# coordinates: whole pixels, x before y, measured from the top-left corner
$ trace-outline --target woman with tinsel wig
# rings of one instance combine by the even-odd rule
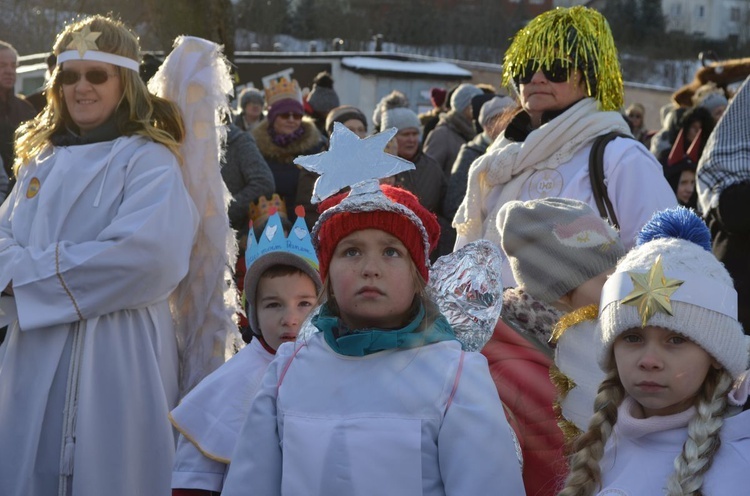
[[[618,111],[623,103],[623,84],[611,31],[604,17],[593,9],[580,7],[554,9],[538,16],[516,34],[505,56],[503,82],[516,91],[522,107],[484,155],[474,162],[469,171],[466,195],[454,219],[458,235],[456,248],[483,237],[501,246],[500,208],[513,200],[527,201],[554,197],[579,200],[599,212],[589,172],[589,160],[594,140],[615,131],[625,136],[609,142],[604,149],[602,164],[606,192],[620,225],[620,236],[626,249],[633,246],[635,235],[655,211],[677,205],[674,194],[664,178],[661,166],[643,145],[631,137],[628,124]],[[549,496],[555,492],[558,480],[565,472],[560,466],[563,458],[563,437],[557,426],[552,404],[556,394],[548,375],[551,359],[529,355],[524,347],[511,348],[529,329],[517,332],[500,319],[489,343],[484,347],[501,398],[514,416],[526,426],[520,437],[524,455],[524,480],[528,494]],[[503,270],[503,287],[517,287],[507,256]],[[540,274],[553,273],[549,260],[531,258]],[[525,372],[520,374],[503,367],[510,358]],[[528,406],[533,400],[535,405],[533,417]],[[494,353],[492,349],[502,349],[504,354]],[[522,339],[527,348],[534,346]]]
[[[621,237],[627,249],[633,246],[635,235],[655,211],[676,205],[674,194],[664,178],[659,164],[644,146],[631,137],[629,126],[618,111],[623,106],[623,84],[615,46],[608,23],[600,13],[588,8],[579,7],[559,8],[540,14],[516,34],[504,58],[503,82],[518,91],[522,108],[504,132],[495,141],[486,154],[473,164],[470,171],[467,192],[454,220],[458,233],[457,248],[482,237],[500,244],[500,231],[497,225],[498,212],[507,201],[559,197],[581,200],[598,210],[588,167],[591,148],[597,137],[616,132],[627,136],[615,139],[606,146],[603,158],[604,185],[620,227]],[[508,263],[503,273],[505,286],[515,286]]]

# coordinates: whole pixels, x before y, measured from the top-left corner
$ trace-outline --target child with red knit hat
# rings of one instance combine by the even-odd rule
[[[514,440],[482,354],[462,351],[451,326],[428,295],[429,255],[440,235],[437,220],[409,191],[378,184],[378,179],[414,166],[382,151],[396,130],[389,130],[363,140],[336,123],[329,152],[296,159],[298,164],[320,174],[312,201],[322,201],[322,213],[312,232],[327,300],[311,323],[320,331],[300,342],[283,344],[269,368],[240,435],[222,495],[256,494],[438,495],[525,494]],[[348,184],[351,192],[328,197]]]

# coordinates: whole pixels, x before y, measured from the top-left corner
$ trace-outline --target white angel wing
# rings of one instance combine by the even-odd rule
[[[182,171],[185,184],[201,216],[198,232],[192,252],[188,274],[175,291],[170,300],[176,331],[180,356],[180,393],[182,397],[204,377],[225,361],[228,348],[234,345],[239,334],[234,319],[239,307],[232,276],[237,247],[234,232],[229,226],[227,207],[231,197],[220,175],[220,160],[227,131],[222,119],[229,111],[227,95],[232,89],[228,63],[218,44],[199,38],[183,36],[177,38],[173,49],[149,84],[150,91],[158,96],[175,102],[181,110],[186,130],[185,140],[181,147],[183,162]]]

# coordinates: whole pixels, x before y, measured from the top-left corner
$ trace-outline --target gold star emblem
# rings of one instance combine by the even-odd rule
[[[642,327],[646,326],[649,319],[658,311],[672,316],[671,295],[685,282],[679,280],[666,278],[663,271],[661,255],[660,254],[648,273],[628,272],[634,286],[633,290],[622,300],[622,304],[636,306],[642,322]]]
[[[99,50],[95,40],[101,35],[101,32],[91,32],[89,26],[85,26],[81,31],[72,33],[73,39],[66,48],[77,50],[82,58],[88,49]]]

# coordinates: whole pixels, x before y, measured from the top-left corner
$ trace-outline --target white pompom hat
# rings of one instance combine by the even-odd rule
[[[699,345],[723,366],[735,379],[748,368],[748,341],[737,318],[737,295],[730,276],[724,267],[706,247],[687,240],[674,237],[665,237],[651,240],[635,247],[620,260],[613,275],[608,280],[603,289],[600,307],[600,323],[601,343],[598,358],[601,369],[607,369],[615,339],[626,330],[650,325],[667,328],[683,335]],[[661,301],[671,308],[671,315],[664,309],[645,311],[644,301],[652,294],[660,294]],[[652,309],[659,305],[651,298]],[[637,284],[639,279],[645,286]]]

